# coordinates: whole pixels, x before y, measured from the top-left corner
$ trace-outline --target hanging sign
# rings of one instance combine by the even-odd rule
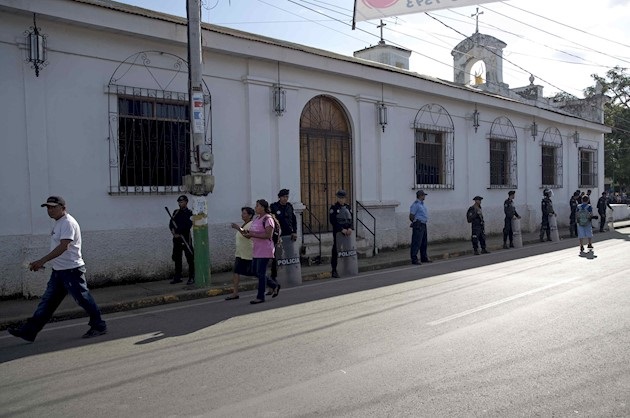
[[[193,109],[192,107],[193,121],[193,125],[192,129],[194,134],[203,134],[205,131],[204,106],[204,98],[202,92],[192,92],[192,101]]]

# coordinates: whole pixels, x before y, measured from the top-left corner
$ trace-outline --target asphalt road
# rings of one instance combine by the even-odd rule
[[[248,302],[253,295],[243,294],[237,302],[214,298],[105,316],[111,333],[92,340],[79,339],[87,328],[84,319],[49,324],[32,345],[5,334],[0,334],[0,416],[49,417],[166,417],[189,416],[234,417],[464,417],[479,416],[630,417],[630,228],[625,228],[612,239],[595,243],[595,252],[579,256],[576,243],[540,244],[521,249],[368,273],[352,278],[311,282],[297,288],[282,289],[280,297],[252,307]]]

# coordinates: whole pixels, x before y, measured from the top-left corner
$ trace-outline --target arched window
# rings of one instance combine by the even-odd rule
[[[510,188],[515,189],[518,187],[517,174],[517,138],[516,131],[510,120],[506,117],[502,116],[495,119],[492,124],[490,132],[488,136],[489,142],[490,166],[490,188]]]
[[[541,148],[541,188],[560,188],[563,184],[563,168],[562,137],[560,131],[554,127],[550,127],[545,130],[540,144]]]
[[[418,111],[413,124],[415,143],[415,164],[414,183],[417,188],[437,189],[439,188],[454,189],[454,125],[451,117],[444,107],[437,104],[427,104]]]

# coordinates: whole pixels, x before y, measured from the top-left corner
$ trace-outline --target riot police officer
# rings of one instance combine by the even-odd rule
[[[473,199],[474,203],[468,210],[466,215],[468,223],[471,223],[471,239],[474,252],[475,255],[479,255],[479,245],[481,248],[481,253],[485,254],[490,252],[486,248],[484,222],[481,206],[481,200],[484,199],[480,196],[475,196]]]
[[[277,237],[278,240],[285,236],[290,236],[292,241],[296,241],[297,237],[297,220],[294,211],[293,205],[289,202],[289,189],[281,189],[278,193],[278,201],[271,204],[270,207],[271,212],[277,219],[280,225],[280,237]],[[274,257],[271,262],[271,277],[275,279],[277,276],[277,270],[278,266],[277,261]],[[267,294],[272,295],[272,290],[271,292]],[[275,242],[276,246],[279,243]]]
[[[512,218],[521,219],[520,215],[516,211],[514,205],[513,200],[515,196],[515,190],[508,191],[508,198],[504,202],[504,211],[505,217],[504,221],[503,238],[503,248],[505,249],[514,247],[513,242]],[[509,246],[508,248],[507,241],[509,237]]]
[[[345,203],[347,194],[345,190],[339,190],[336,194],[337,202],[329,208],[329,220],[333,228],[333,244],[331,258],[331,276],[337,278],[339,277],[337,270],[337,260],[338,256],[337,249],[337,233],[340,232],[349,237],[352,233],[353,219],[350,206]]]
[[[541,242],[544,242],[544,238],[545,232],[547,237],[547,241],[551,241],[551,237],[550,235],[551,231],[549,221],[549,215],[555,215],[551,199],[552,193],[551,189],[545,188],[543,192],[544,196],[541,202],[542,220],[541,228],[539,237]]]

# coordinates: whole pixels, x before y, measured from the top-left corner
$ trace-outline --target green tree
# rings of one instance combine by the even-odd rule
[[[627,187],[630,183],[630,75],[626,73],[627,69],[617,66],[608,71],[603,77],[595,74],[592,75],[597,85],[585,89],[585,97],[591,97],[600,93],[609,97],[610,101],[606,104],[604,112],[604,123],[613,129],[611,133],[605,135],[605,175],[613,180],[615,186]]]

